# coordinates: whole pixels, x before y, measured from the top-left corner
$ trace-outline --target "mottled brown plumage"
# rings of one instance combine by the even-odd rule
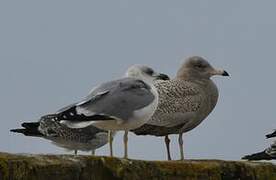
[[[139,128],[134,131],[136,135],[149,135],[162,136],[170,134],[177,134],[181,132],[186,132],[192,129],[202,122],[215,106],[218,98],[218,92],[216,87],[214,83],[205,80],[201,82],[179,80],[175,79],[168,81],[159,81],[155,83],[159,93],[159,104],[157,109],[154,115],[148,123]]]
[[[108,141],[108,132],[97,128],[93,126],[89,126],[84,128],[74,129],[68,127],[54,120],[55,115],[45,115],[37,122],[26,122],[22,124],[23,128],[10,130],[13,132],[22,133],[27,136],[39,137],[44,138],[51,141],[55,145],[64,148],[68,150],[74,150],[76,155],[77,150],[86,151],[90,151],[94,152],[97,149],[105,145]]]

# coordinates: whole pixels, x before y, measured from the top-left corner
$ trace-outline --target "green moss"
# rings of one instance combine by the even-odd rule
[[[6,180],[7,179],[8,179],[9,172],[8,163],[6,159],[2,157],[0,157],[0,179]]]
[[[195,179],[219,179],[220,169],[219,170],[219,165],[216,163],[207,163],[203,162],[201,163],[189,161],[178,161],[176,162],[165,162],[159,163],[157,164],[159,169],[166,175],[175,176],[182,176],[192,180]]]
[[[258,165],[254,167],[255,166],[251,166],[251,167],[254,171],[254,176],[255,174],[256,179],[261,180],[268,180],[266,179],[272,180],[276,180],[276,171],[275,167],[269,165],[269,164],[265,164],[261,166],[258,166]]]

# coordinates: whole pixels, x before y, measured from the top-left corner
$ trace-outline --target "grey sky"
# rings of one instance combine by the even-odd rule
[[[117,78],[123,75],[128,66],[134,64],[146,64],[173,77],[182,59],[195,54],[205,57],[215,67],[224,68],[231,74],[231,78],[218,77],[214,78],[220,90],[220,98],[217,106],[211,115],[197,128],[185,135],[184,141],[187,158],[201,158],[238,159],[245,154],[261,150],[270,143],[263,138],[265,134],[276,127],[275,120],[275,97],[276,87],[275,82],[276,22],[275,1],[246,0],[242,1],[223,1],[219,0],[207,1],[203,0],[189,1],[142,0],[136,1],[121,0],[96,1],[0,1],[0,73],[1,91],[0,96],[1,120],[2,124],[0,128],[0,151],[38,153],[65,153],[62,149],[55,147],[45,140],[34,138],[29,138],[9,133],[9,129],[18,127],[21,122],[35,120],[44,114],[55,111],[63,106],[78,100],[87,94],[92,87],[101,82]],[[136,137],[131,134],[129,144],[129,156],[133,158],[146,159],[166,159],[163,139],[151,137]],[[115,142],[115,154],[121,157],[123,150],[121,136],[117,136]],[[173,138],[172,149],[175,158],[179,158],[176,138]],[[99,150],[99,154],[108,154],[107,146]]]

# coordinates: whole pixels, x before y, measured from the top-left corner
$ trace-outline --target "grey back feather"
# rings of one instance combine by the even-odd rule
[[[85,100],[84,102],[79,104],[78,108],[84,111],[89,112],[96,114],[100,114],[109,115],[118,118],[127,120],[131,116],[134,111],[142,108],[148,105],[153,101],[155,97],[151,92],[151,87],[146,84],[142,81],[131,78],[124,78],[121,79],[105,83],[93,90]]]

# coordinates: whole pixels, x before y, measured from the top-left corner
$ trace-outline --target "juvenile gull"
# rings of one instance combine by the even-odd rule
[[[174,79],[166,81],[156,81],[155,84],[159,94],[159,104],[157,109],[151,119],[145,124],[139,128],[132,131],[137,135],[144,135],[165,136],[165,144],[166,144],[168,160],[171,160],[169,144],[170,142],[168,135],[173,134],[179,134],[179,138],[178,138],[180,150],[181,160],[185,159],[184,158],[183,141],[182,137],[183,133],[190,131],[201,123],[210,113],[214,108],[218,99],[218,90],[215,84],[210,78],[215,75],[230,76],[227,72],[223,70],[215,69],[204,59],[201,57],[195,56],[187,59],[182,65],[178,71],[176,76]]]
[[[158,104],[158,94],[156,89],[153,84],[153,80],[168,78],[163,74],[158,73],[146,66],[138,65],[134,65],[127,70],[127,77],[101,84],[101,85],[93,89],[86,98],[82,101],[69,106],[56,114],[55,120],[60,122],[71,128],[83,128],[87,126],[92,125],[105,130],[111,131],[125,130],[124,139],[124,158],[128,157],[127,151],[128,131],[139,127],[148,121],[155,111]],[[112,148],[112,138],[111,135],[109,139],[110,145],[110,154],[113,155]]]
[[[51,115],[42,116],[38,122],[24,122],[22,125],[23,128],[17,129],[12,129],[11,132],[21,133],[27,136],[39,137],[44,138],[51,141],[55,145],[63,148],[69,150],[74,151],[76,155],[78,150],[83,151],[92,151],[92,154],[95,155],[95,150],[105,145],[108,141],[108,132],[104,130],[99,129],[93,126],[92,125],[84,128],[74,129],[68,127],[54,120],[55,116]]]
[[[276,160],[276,141],[275,141],[269,146],[271,147],[266,148],[264,151],[260,152],[250,155],[244,156],[242,159],[253,161],[251,160]],[[276,130],[272,133],[265,136],[269,139],[270,138],[276,137]]]

